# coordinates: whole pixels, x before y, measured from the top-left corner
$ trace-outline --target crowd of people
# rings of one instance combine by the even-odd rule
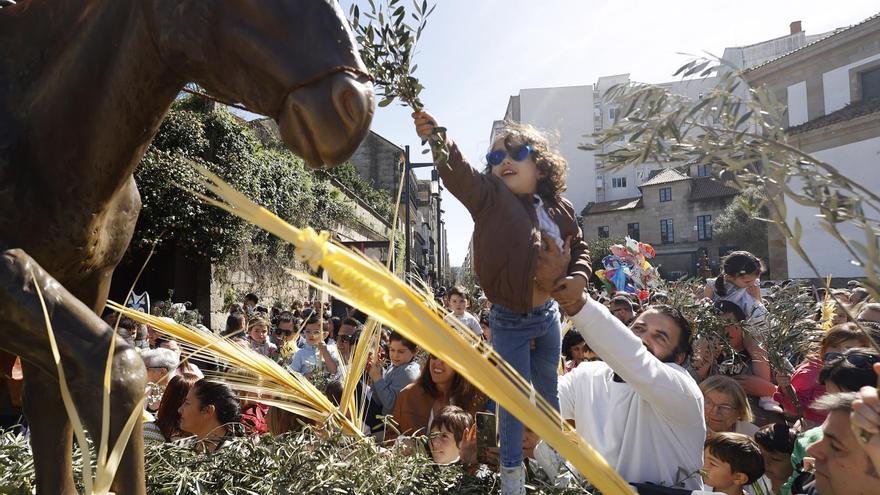
[[[857,281],[826,294],[816,290],[805,319],[822,341],[785,357],[791,366],[775,370],[763,339],[775,323],[758,280],[766,267],[750,252],[736,251],[725,256],[718,276],[687,296],[723,319],[722,339],[710,339],[661,292],[643,283],[637,290],[610,290],[595,280],[590,257],[570,203],[563,196],[566,164],[540,133],[526,126],[509,125],[497,133],[482,174],[469,165],[454,142],[438,130],[436,119],[425,111],[412,114],[418,135],[446,151],[440,174],[449,191],[461,201],[474,218],[474,264],[482,289],[478,295],[456,286],[441,294],[449,318],[489,343],[540,395],[639,492],[744,494],[878,494],[878,426],[877,375],[880,371],[880,306]],[[403,335],[383,331],[380,345],[371,351],[354,397],[366,410],[366,433],[384,445],[402,445],[409,451],[424,434],[435,462],[493,466],[498,471],[502,494],[525,494],[526,473],[536,473],[555,485],[568,485],[579,475],[560,455],[438,357],[425,354]],[[252,293],[239,305],[233,305],[223,332],[241,345],[309,378],[338,403],[341,399],[341,380],[363,331],[365,319],[357,310],[333,316],[327,303],[305,302],[269,312]],[[234,433],[282,433],[304,422],[247,396],[234,408],[228,386],[195,377],[196,366],[181,357],[176,343],[137,328],[128,331],[135,342],[143,334],[155,354],[144,352],[147,366],[180,378],[147,407],[158,407],[150,436],[167,441],[186,433],[207,452],[219,447]]]
[[[663,303],[664,293],[654,293],[654,303],[619,293],[613,297],[593,291],[561,309],[574,326],[563,337],[553,363],[561,414],[627,480],[648,493],[652,484],[711,493],[742,494],[806,494],[875,493],[880,483],[877,472],[880,407],[875,389],[880,371],[880,356],[869,340],[880,341],[880,304],[863,296],[857,282],[849,289],[834,290],[830,303],[841,309],[812,352],[804,352],[790,377],[771,369],[759,342],[749,342],[745,310],[716,295],[715,307],[731,322],[725,329],[740,366],[693,338],[696,330],[679,310]],[[498,443],[499,408],[444,361],[420,351],[416,345],[398,333],[383,329],[377,354],[370,353],[355,399],[365,405],[366,433],[384,446],[422,441],[436,463],[503,468],[504,446]],[[202,368],[213,372],[217,364],[183,358],[178,342],[124,318],[118,326],[128,340],[141,348],[150,383],[144,433],[147,443],[183,441],[208,454],[236,435],[278,434],[308,426],[309,421],[237,393],[217,379],[203,379]],[[313,380],[333,400],[340,401],[343,374],[364,329],[365,315],[355,310],[333,317],[328,303],[308,302],[284,310],[263,308],[254,294],[243,303],[232,307],[223,332],[239,344]],[[551,484],[568,485],[577,473],[547,445],[526,429],[518,448],[530,470]],[[488,301],[460,287],[449,288],[441,299],[449,313],[494,346]],[[761,307],[762,295],[750,277],[739,281]],[[823,310],[823,300],[816,301],[814,325],[823,326]],[[721,274],[735,286],[738,277]]]
[[[700,318],[686,318],[680,302],[653,287],[614,291],[596,281],[591,259],[570,202],[563,197],[566,163],[536,130],[515,124],[499,130],[482,173],[469,165],[454,142],[440,132],[432,115],[418,111],[413,117],[419,136],[447,150],[440,178],[474,216],[474,264],[481,286],[477,293],[456,286],[437,293],[453,326],[480,337],[531,384],[533,397],[540,396],[642,494],[713,493],[732,495],[863,495],[880,493],[880,400],[876,389],[880,372],[880,305],[858,281],[828,292],[803,285],[812,296],[799,323],[821,337],[787,356],[783,367],[764,339],[777,323],[759,279],[766,267],[750,252],[736,251],[724,257],[719,275],[687,294],[688,302],[722,319],[721,339],[706,338]],[[364,415],[364,433],[383,447],[418,453],[422,444],[436,463],[493,469],[499,474],[501,494],[524,494],[527,472],[557,487],[579,482],[579,473],[551,447],[462,376],[440,356],[428,355],[402,334],[382,328],[378,345],[367,348],[366,368],[358,379],[354,398]],[[261,402],[261,397],[235,390],[248,373],[183,351],[186,345],[149,327],[111,314],[105,318],[127,342],[141,350],[149,381],[144,416],[145,442],[182,442],[209,455],[238,435],[277,435],[309,426],[320,432],[323,425]],[[265,308],[253,292],[229,308],[226,325],[215,332],[307,379],[338,405],[343,399],[343,380],[365,331],[366,315],[354,308],[334,314],[328,301],[298,301],[286,308]],[[225,384],[222,377],[241,375]]]

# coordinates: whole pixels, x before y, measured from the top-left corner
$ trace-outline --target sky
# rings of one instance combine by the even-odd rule
[[[878,0],[815,1],[740,0],[735,2],[690,1],[508,0],[434,0],[437,4],[416,50],[417,76],[425,88],[420,99],[478,168],[486,151],[493,120],[502,119],[510,96],[519,94],[520,89],[594,84],[600,76],[629,73],[633,80],[650,83],[670,82],[674,71],[690,59],[685,55],[707,52],[720,56],[725,47],[748,45],[789,34],[789,23],[800,20],[808,36],[850,25],[880,12]],[[400,146],[410,145],[413,162],[430,161],[413,129],[410,109],[396,104],[376,110],[372,130]],[[445,189],[442,203],[446,225],[450,265],[459,266],[466,254],[473,227],[469,213]],[[353,1],[366,6],[366,0],[341,0],[345,13]],[[419,178],[430,178],[430,169],[416,170]],[[413,7],[408,0],[402,4]]]

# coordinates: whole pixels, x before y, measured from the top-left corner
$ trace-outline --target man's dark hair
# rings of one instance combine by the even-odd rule
[[[256,305],[259,301],[259,300],[258,296],[254,293],[249,293],[244,297],[245,301],[250,301],[254,303]]]
[[[793,452],[794,447],[798,432],[784,423],[772,423],[761,428],[754,434],[754,438],[757,444],[764,450],[776,453],[789,454]]]
[[[632,312],[634,311],[633,304],[631,300],[626,296],[618,295],[611,299],[610,305],[612,309],[617,308],[625,308]]]
[[[410,350],[415,353],[417,350],[417,345],[413,342],[405,337],[401,334],[395,331],[392,331],[388,339],[389,343],[393,341],[399,341],[402,345],[406,347]]]
[[[708,436],[704,444],[704,448],[708,449],[709,453],[716,457],[723,462],[729,464],[731,473],[744,473],[748,479],[746,484],[753,484],[764,475],[764,460],[757,442],[744,434],[726,432],[712,434]]]
[[[839,411],[846,412],[852,412],[853,408],[853,402],[861,398],[861,393],[851,391],[833,394],[826,394],[813,402],[810,407],[816,411],[831,412]]]
[[[843,391],[857,392],[864,386],[871,386],[876,385],[877,377],[873,370],[873,364],[880,361],[880,354],[873,348],[858,347],[849,349],[841,356],[833,358],[824,364],[819,375],[819,383],[825,385],[826,381],[830,381]]]
[[[583,336],[577,331],[572,329],[565,334],[562,340],[561,351],[566,360],[572,360],[573,358],[571,351],[572,347],[581,343],[585,342]]]
[[[363,328],[363,324],[358,320],[349,316],[342,321],[342,325],[354,327],[356,330],[356,332],[360,332]]]
[[[225,330],[224,332],[224,336],[229,335],[233,333],[241,331],[244,327],[244,316],[240,313],[232,313],[227,317]]]
[[[122,317],[119,322],[119,328],[124,329],[130,332],[131,331],[136,330],[137,326],[137,322],[130,318],[126,317]]]
[[[655,311],[667,316],[675,321],[680,330],[679,340],[676,346],[673,350],[673,357],[683,352],[685,359],[692,353],[692,346],[691,342],[692,334],[692,328],[690,323],[678,309],[672,306],[663,304],[649,306],[645,311]]]
[[[667,304],[669,300],[668,294],[664,292],[656,292],[651,295],[649,300],[650,304]]]
[[[727,300],[719,300],[713,305],[720,313],[725,314],[733,314],[737,321],[741,322],[746,320],[746,316],[743,310],[737,304]]]

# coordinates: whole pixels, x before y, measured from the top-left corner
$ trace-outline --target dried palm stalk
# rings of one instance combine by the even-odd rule
[[[383,324],[393,328],[432,354],[443,360],[465,378],[513,414],[573,464],[593,485],[606,494],[630,494],[629,486],[590,445],[564,422],[558,412],[538,396],[534,406],[529,399],[533,388],[490,347],[470,332],[444,322],[436,311],[430,307],[433,296],[419,292],[393,276],[385,267],[361,254],[330,241],[329,233],[296,228],[242,195],[205,168],[193,163],[203,177],[202,185],[222,200],[216,200],[195,192],[202,200],[228,211],[294,245],[299,258],[307,262],[315,272],[321,266],[331,276],[331,283],[305,273],[289,270],[292,275],[333,296],[366,312]]]

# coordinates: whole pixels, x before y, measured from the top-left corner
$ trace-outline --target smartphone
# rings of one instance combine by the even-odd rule
[[[485,462],[487,448],[498,448],[497,423],[496,415],[488,412],[476,412],[477,443],[477,458],[479,462]]]

